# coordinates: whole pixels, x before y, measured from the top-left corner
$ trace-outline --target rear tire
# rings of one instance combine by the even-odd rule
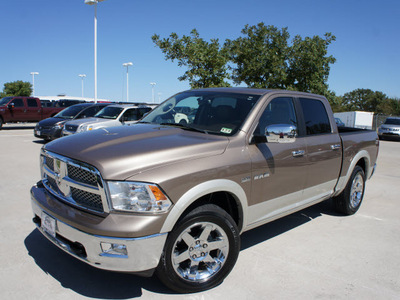
[[[209,204],[198,207],[179,221],[168,237],[159,265],[155,271],[160,280],[169,288],[180,293],[189,293],[203,291],[214,287],[221,283],[231,271],[236,262],[240,249],[240,240],[239,231],[233,219],[226,211],[215,205]]]
[[[4,123],[2,118],[0,116],[0,131],[2,129],[3,123]]]
[[[362,202],[364,194],[365,186],[365,175],[363,170],[360,166],[356,166],[353,171],[351,176],[343,192],[338,196],[334,198],[335,209],[340,213],[346,215],[351,215],[357,212]]]

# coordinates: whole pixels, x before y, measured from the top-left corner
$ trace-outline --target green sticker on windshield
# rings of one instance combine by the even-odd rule
[[[223,133],[230,134],[232,131],[232,129],[223,127],[223,128],[219,131]]]

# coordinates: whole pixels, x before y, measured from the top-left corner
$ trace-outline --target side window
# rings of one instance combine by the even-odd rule
[[[300,102],[303,112],[305,121],[306,129],[306,135],[313,135],[329,133],[331,132],[331,128],[328,115],[324,105],[321,101],[313,99],[300,98]]]
[[[145,108],[139,108],[138,111],[138,119],[141,119],[143,116],[145,114],[151,110],[151,108],[147,107]]]
[[[120,119],[123,121],[134,121],[138,119],[137,116],[137,109],[128,109],[124,114],[122,118]]]
[[[88,117],[92,117],[96,114],[97,110],[96,107],[91,107],[87,108],[86,110],[84,110],[82,118]]]
[[[24,106],[23,99],[19,98],[15,99],[11,102],[14,103],[14,107],[22,107]]]
[[[28,107],[38,107],[37,100],[35,99],[29,99],[28,97],[27,102]]]
[[[265,133],[265,128],[270,125],[284,124],[291,125],[297,125],[297,120],[293,100],[294,99],[287,97],[274,98],[271,102],[270,102],[260,118],[256,131],[257,134],[264,135]]]

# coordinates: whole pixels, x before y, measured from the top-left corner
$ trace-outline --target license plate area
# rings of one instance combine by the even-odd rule
[[[36,135],[40,136],[41,132],[38,130],[36,130]]]
[[[56,219],[43,212],[42,215],[41,226],[44,231],[50,235],[55,238],[56,236]]]

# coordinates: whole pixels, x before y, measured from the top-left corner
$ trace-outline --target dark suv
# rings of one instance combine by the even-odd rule
[[[113,103],[83,103],[74,105],[73,105],[63,110],[54,116],[55,117],[48,118],[37,123],[34,132],[34,136],[49,141],[61,137],[62,130],[66,122],[71,120],[92,117],[99,111],[106,106],[107,106]]]

